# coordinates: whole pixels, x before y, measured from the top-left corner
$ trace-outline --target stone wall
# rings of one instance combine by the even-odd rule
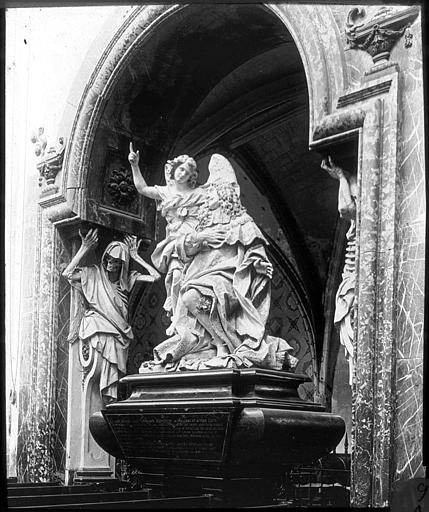
[[[8,118],[6,182],[13,184],[6,189],[6,223],[11,226],[8,255],[14,255],[7,262],[7,268],[14,266],[13,285],[7,291],[11,313],[8,317],[6,331],[9,358],[18,358],[19,372],[17,379],[17,403],[11,407],[11,436],[17,436],[17,440],[8,438],[8,476],[17,474],[19,481],[46,481],[54,478],[57,471],[64,471],[65,448],[68,347],[65,339],[68,333],[69,295],[64,283],[60,282],[58,291],[46,290],[46,296],[40,293],[38,271],[45,270],[48,288],[51,274],[53,281],[67,258],[57,237],[55,242],[53,226],[41,213],[38,201],[40,191],[33,145],[30,141],[33,132],[43,125],[49,146],[53,145],[61,135],[67,139],[81,97],[90,75],[99,57],[129,8],[107,7],[89,8],[33,8],[9,9],[6,16],[7,32],[7,106]],[[43,322],[52,323],[52,347],[45,346],[38,325]],[[53,70],[47,81],[47,69],[54,70],[57,62],[67,62],[67,66],[61,66],[61,74]],[[42,233],[45,221],[50,225],[50,234],[47,239]],[[49,311],[49,300],[59,299],[53,310]],[[6,392],[8,397],[12,383],[8,379]],[[48,253],[54,244],[59,253]],[[55,329],[52,321],[58,322],[59,328]],[[57,267],[50,265],[55,260]]]
[[[426,195],[424,112],[421,27],[420,15],[411,28],[412,46],[407,48],[400,42],[392,52],[392,57],[399,65],[402,72],[400,84],[399,115],[400,133],[398,162],[399,166],[398,209],[398,277],[396,301],[397,314],[396,339],[396,411],[395,434],[396,453],[395,462],[395,481],[424,476],[422,464],[423,402],[423,330],[424,308]]]

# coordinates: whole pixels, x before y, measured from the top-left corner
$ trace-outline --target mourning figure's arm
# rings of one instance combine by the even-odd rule
[[[157,270],[149,264],[142,258],[138,255],[138,250],[141,240],[137,240],[137,237],[128,235],[124,235],[124,242],[128,245],[130,253],[130,257],[138,264],[146,270],[150,274],[143,274],[138,276],[137,281],[152,282],[159,280],[161,276]]]
[[[80,281],[80,272],[77,271],[77,267],[85,255],[93,248],[97,245],[98,241],[98,229],[91,229],[84,237],[79,229],[79,235],[82,241],[81,245],[79,249],[72,259],[69,264],[63,272],[62,275],[70,281]]]

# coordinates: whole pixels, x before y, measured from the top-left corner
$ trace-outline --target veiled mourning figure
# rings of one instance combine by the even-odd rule
[[[273,369],[292,369],[298,361],[289,353],[292,349],[285,340],[268,335],[265,330],[270,307],[270,281],[273,270],[265,251],[267,241],[240,201],[240,190],[233,167],[226,158],[218,154],[212,155],[209,165],[210,178],[204,185],[196,186],[197,166],[191,157],[183,155],[168,161],[165,167],[166,186],[148,186],[139,169],[139,153],[134,151],[131,144],[129,158],[137,191],[143,195],[157,200],[158,208],[167,221],[166,236],[157,246],[152,256],[152,262],[160,272],[166,273],[165,281],[167,296],[165,307],[171,316],[171,324],[166,333],[171,336],[154,348],[154,361],[144,362],[139,372],[152,371],[219,368],[226,367],[257,367]]]
[[[137,281],[152,282],[160,278],[160,274],[150,265],[145,262],[138,254],[139,243],[135,237],[126,235],[124,239],[125,243],[118,241],[111,242],[106,248],[101,259],[101,264],[79,267],[81,260],[98,242],[98,234],[97,229],[92,229],[84,236],[79,232],[82,242],[81,246],[63,273],[73,287],[78,289],[84,299],[85,309],[79,325],[78,337],[84,342],[88,342],[101,357],[101,366],[95,371],[99,371],[100,391],[104,404],[117,399],[117,384],[119,379],[126,374],[126,367],[129,345],[133,337],[132,329],[128,322],[128,297],[133,287]],[[145,275],[135,270],[129,271],[130,257],[142,268],[149,273]]]
[[[338,206],[338,210],[341,218],[350,221],[350,226],[346,234],[347,243],[346,248],[345,262],[342,275],[342,281],[336,293],[336,308],[334,318],[334,322],[339,328],[340,341],[345,349],[346,358],[349,364],[349,383],[352,384],[353,380],[354,332],[354,312],[355,298],[356,266],[356,227],[355,223],[356,213],[357,181],[355,175],[335,165],[330,156],[328,158],[323,160],[321,164],[322,169],[328,172],[331,176],[339,181]]]

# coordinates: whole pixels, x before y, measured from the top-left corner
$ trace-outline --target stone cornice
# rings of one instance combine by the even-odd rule
[[[322,139],[335,135],[347,133],[360,128],[363,124],[365,117],[367,111],[363,108],[353,108],[331,114],[325,117],[322,121],[316,128],[313,135],[313,139],[314,143]]]
[[[359,101],[363,101],[375,96],[385,93],[389,92],[392,81],[392,79],[388,79],[388,80],[375,84],[363,89],[358,90],[342,96],[338,99],[337,108],[341,108]]]

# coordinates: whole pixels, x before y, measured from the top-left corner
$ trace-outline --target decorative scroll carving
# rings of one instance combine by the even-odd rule
[[[34,148],[36,156],[40,159],[38,160],[37,167],[40,176],[39,181],[39,186],[43,185],[44,180],[46,184],[42,190],[41,195],[42,196],[58,192],[58,186],[54,184],[56,177],[62,167],[64,155],[65,143],[64,138],[60,137],[58,140],[58,145],[55,147],[51,146],[46,152],[47,142],[44,132],[44,128],[40,127],[38,130],[38,134],[33,134],[31,141],[35,146]]]
[[[382,7],[368,22],[357,23],[359,19],[364,19],[366,15],[364,8],[355,7],[349,13],[345,25],[345,32],[349,49],[361,49],[370,54],[375,64],[381,61],[386,61],[390,58],[390,54],[395,44],[402,35],[406,32],[405,45],[407,47],[411,46],[412,33],[408,29],[419,13],[418,7],[413,7],[399,10],[394,7]]]
[[[87,340],[83,340],[79,339],[79,357],[81,362],[82,368],[82,379],[81,381],[82,389],[84,389],[86,381],[90,374],[94,368],[93,368],[96,363],[96,359],[94,356],[94,349]]]
[[[89,359],[90,355],[89,343],[86,340],[82,345],[82,356],[83,360],[87,361]]]

